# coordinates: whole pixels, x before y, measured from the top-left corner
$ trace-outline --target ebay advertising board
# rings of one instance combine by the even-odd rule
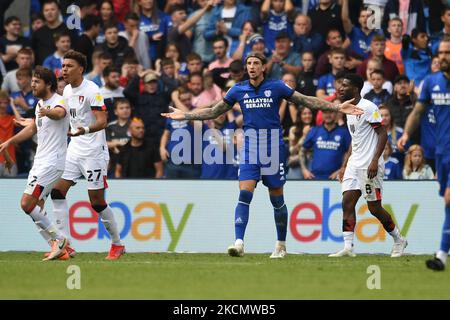
[[[110,180],[106,198],[115,214],[120,232],[128,252],[207,252],[224,253],[227,247],[234,242],[234,210],[238,196],[238,182],[231,181],[120,180]],[[289,213],[287,245],[288,252],[299,253],[328,253],[336,251],[343,246],[342,229],[341,189],[337,181],[288,181],[285,186],[285,198]],[[393,216],[402,233],[408,238],[409,244],[406,253],[432,253],[438,248],[444,215],[444,200],[438,196],[438,183],[431,181],[401,181],[395,182],[385,182],[383,200],[384,206]],[[19,202],[26,183],[24,179],[0,179],[0,251],[45,251],[48,246],[38,233],[34,223],[21,211]],[[109,247],[108,235],[94,210],[89,205],[85,181],[81,181],[68,193],[71,238],[76,251],[92,252],[107,251]],[[250,217],[245,240],[247,252],[262,253],[271,251],[276,241],[276,232],[271,204],[265,187],[258,185],[250,209]],[[356,253],[390,253],[393,241],[368,210],[364,199],[360,199],[356,207],[357,219],[355,249]],[[49,215],[53,219],[51,201],[47,201],[46,208]]]

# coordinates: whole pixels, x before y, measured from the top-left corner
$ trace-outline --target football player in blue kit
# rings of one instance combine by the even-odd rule
[[[435,134],[436,132],[436,151],[435,149],[437,177],[440,185],[439,196],[443,196],[445,201],[445,218],[443,226],[440,248],[435,257],[426,261],[426,266],[430,269],[440,271],[444,270],[450,246],[450,38],[446,37],[440,42],[438,53],[441,71],[430,75],[425,78],[421,88],[420,96],[406,122],[404,133],[398,141],[399,148],[403,148],[409,138],[420,123],[421,116],[427,109],[428,104],[433,108],[436,121]]]
[[[283,192],[283,186],[286,180],[285,175],[285,149],[282,138],[282,129],[279,114],[279,106],[282,99],[314,109],[338,111],[349,114],[359,115],[364,112],[349,101],[339,105],[334,105],[326,101],[313,97],[303,95],[288,86],[282,80],[267,79],[265,75],[267,59],[264,55],[253,52],[247,56],[245,61],[249,78],[250,79],[236,84],[229,90],[221,101],[207,108],[197,109],[188,113],[174,108],[171,113],[163,113],[162,116],[177,120],[202,120],[213,119],[231,109],[235,103],[239,103],[243,114],[244,144],[240,152],[239,179],[240,194],[235,212],[235,243],[228,248],[228,255],[239,257],[244,256],[244,245],[243,240],[249,216],[249,208],[257,182],[262,179],[263,184],[268,187],[270,199],[274,209],[274,215],[278,240],[271,258],[283,258],[286,254],[286,238],[288,218],[288,211],[284,201]]]

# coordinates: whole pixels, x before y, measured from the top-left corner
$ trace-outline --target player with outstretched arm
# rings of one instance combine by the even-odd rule
[[[279,111],[280,102],[285,99],[298,105],[303,105],[313,109],[330,110],[358,115],[364,113],[361,109],[355,106],[349,101],[337,106],[317,98],[303,95],[291,88],[280,80],[267,79],[264,74],[266,70],[266,58],[261,54],[252,52],[245,59],[249,80],[238,83],[229,90],[221,101],[210,107],[189,112],[184,112],[175,108],[172,113],[163,113],[162,116],[176,120],[200,120],[213,119],[233,108],[234,103],[239,103],[243,113],[244,123],[244,145],[241,151],[239,174],[239,186],[240,190],[238,202],[235,212],[235,243],[228,248],[229,256],[244,256],[244,236],[249,217],[249,208],[257,182],[260,180],[268,187],[270,199],[274,209],[274,216],[277,234],[277,241],[271,258],[283,258],[286,254],[286,240],[288,212],[283,195],[283,186],[285,182],[285,150],[282,138]],[[263,145],[271,152],[270,156],[273,163],[264,161],[260,146]]]

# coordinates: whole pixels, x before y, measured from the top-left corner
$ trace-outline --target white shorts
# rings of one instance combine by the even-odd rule
[[[65,168],[62,178],[65,180],[76,182],[76,180],[83,176],[85,177],[88,183],[88,190],[95,190],[104,189],[108,187],[106,179],[107,175],[108,160],[106,160],[101,156],[97,158],[92,158],[80,157],[72,154],[68,152],[66,157]]]
[[[55,185],[61,177],[63,173],[63,170],[58,170],[55,166],[51,165],[44,165],[34,165],[29,173],[26,189],[25,189],[24,193],[31,195],[39,200],[46,199]]]
[[[353,190],[360,190],[366,201],[377,201],[382,199],[382,186],[384,174],[384,166],[379,165],[378,169],[377,176],[372,179],[368,179],[367,174],[367,169],[357,169],[350,165],[346,167],[342,184],[342,194],[346,191]]]

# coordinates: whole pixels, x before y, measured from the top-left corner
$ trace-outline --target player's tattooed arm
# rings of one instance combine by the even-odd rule
[[[232,105],[227,104],[225,101],[222,100],[217,103],[208,107],[194,110],[195,111],[186,112],[180,111],[182,110],[172,108],[173,112],[167,113],[163,113],[161,114],[163,117],[170,118],[174,120],[205,120],[214,119],[231,109],[232,109]]]
[[[338,105],[335,105],[331,103],[315,97],[309,96],[304,95],[296,91],[287,100],[297,105],[305,106],[311,109],[319,109],[325,111],[338,111],[346,114],[359,115],[363,114],[364,110],[353,104],[352,103],[353,99],[344,102]]]
[[[324,100],[315,97],[304,95],[296,91],[295,91],[293,95],[289,98],[287,100],[297,105],[305,106],[311,109],[319,109],[325,111],[339,111],[339,106],[333,104]]]
[[[213,106],[211,107],[184,113],[187,120],[203,120],[214,119],[218,117],[220,115],[228,111],[232,108],[232,105],[228,105],[225,101],[221,100]]]
[[[299,153],[299,159],[300,165],[304,179],[310,180],[315,178],[313,174],[308,169],[307,164],[306,166],[307,158],[307,154],[306,156],[307,151],[305,148],[301,147]]]

